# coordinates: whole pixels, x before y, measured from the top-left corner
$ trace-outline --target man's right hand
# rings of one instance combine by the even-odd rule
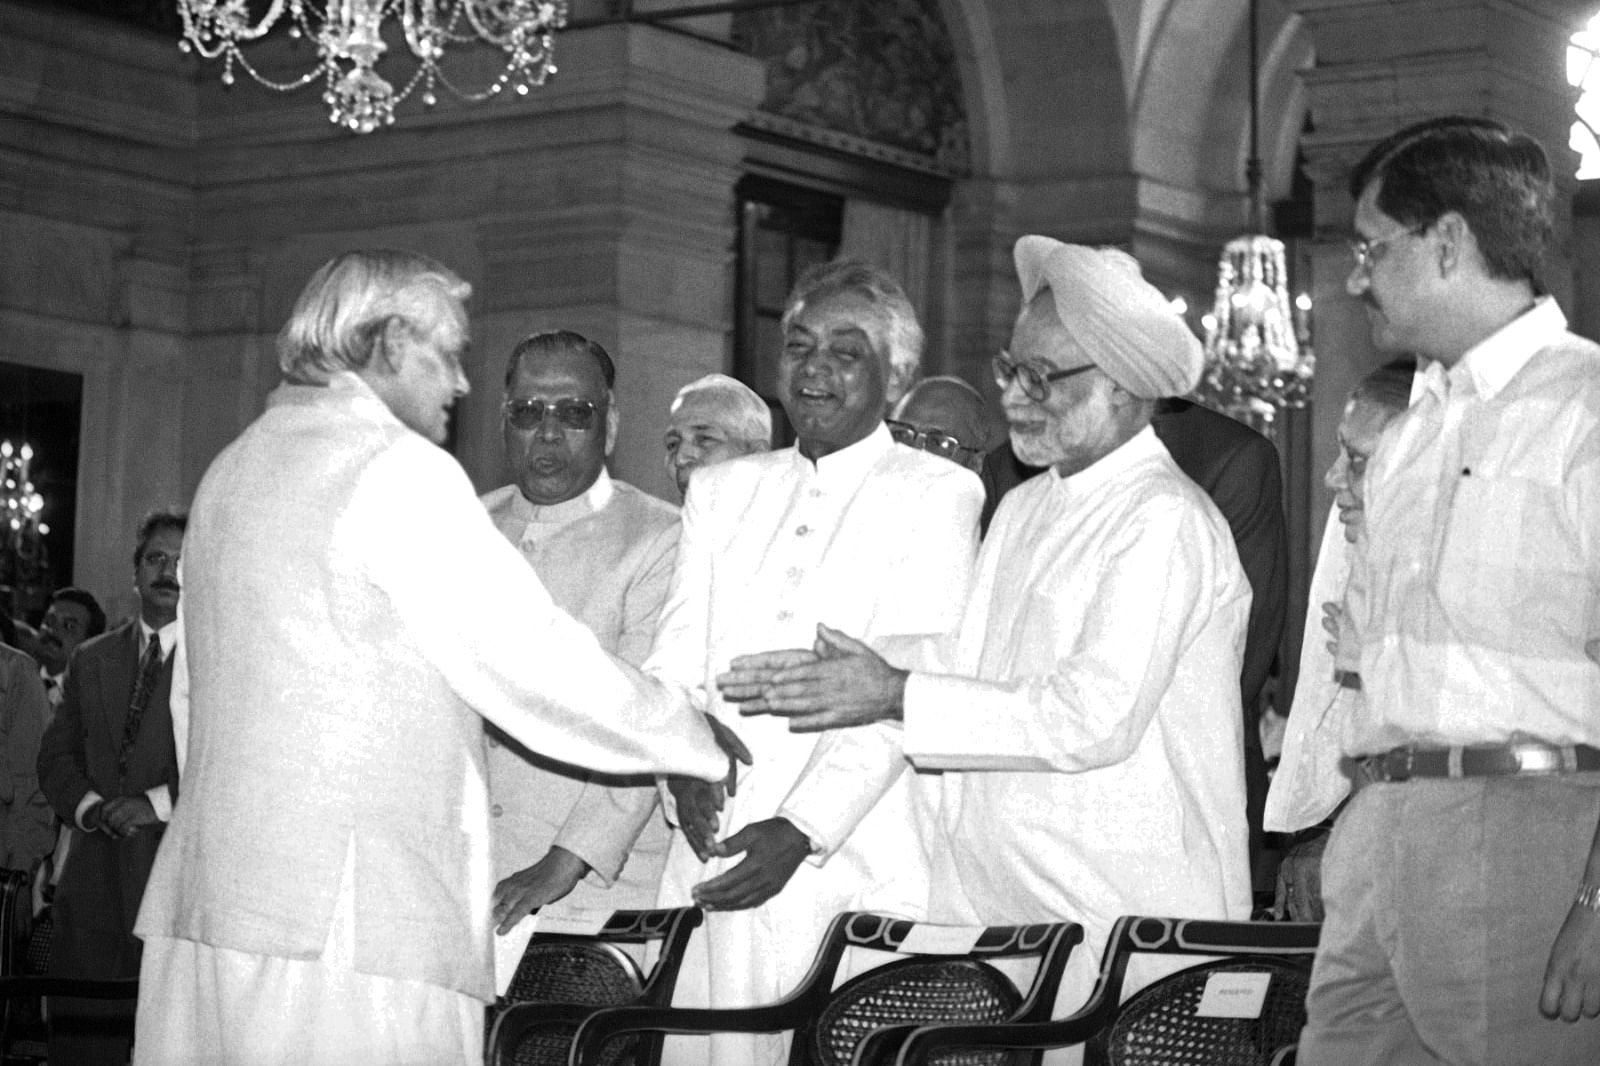
[[[493,920],[497,922],[497,933],[504,936],[523,918],[544,905],[566,897],[589,870],[589,866],[583,859],[561,847],[553,846],[533,865],[509,876],[496,886],[493,897]]]
[[[724,853],[716,838],[719,822],[718,813],[723,809],[725,792],[723,782],[713,783],[690,777],[668,776],[667,785],[675,802],[678,824],[696,855],[702,862]]]

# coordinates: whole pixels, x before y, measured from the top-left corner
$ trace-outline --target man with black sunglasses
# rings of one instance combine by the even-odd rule
[[[614,394],[616,367],[604,347],[572,331],[531,334],[513,349],[507,368],[502,420],[504,459],[515,481],[482,497],[496,528],[519,550],[559,606],[592,630],[605,650],[637,665],[648,653],[676,553],[679,527],[677,508],[608,475],[605,463],[614,446],[620,417]],[[574,892],[577,905],[611,909],[653,906],[670,833],[657,811],[655,780],[608,777],[542,760],[490,725],[489,781],[496,880],[495,918],[503,934],[534,909]]]

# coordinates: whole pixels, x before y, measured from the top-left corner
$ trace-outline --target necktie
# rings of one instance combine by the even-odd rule
[[[129,761],[138,736],[142,719],[159,676],[163,661],[160,640],[152,634],[142,660],[125,721],[125,726],[118,761],[119,778],[126,778]]]

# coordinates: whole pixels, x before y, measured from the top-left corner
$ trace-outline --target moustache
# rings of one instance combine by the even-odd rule
[[[173,580],[163,578],[153,581],[151,588],[176,592],[181,592],[179,583]]]

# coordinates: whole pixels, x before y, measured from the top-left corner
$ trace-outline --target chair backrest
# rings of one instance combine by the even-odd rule
[[[904,956],[860,974],[833,990],[815,1020],[796,1028],[790,1066],[847,1066],[868,1032],[881,1026],[914,1023],[1038,1020],[1049,1015],[1070,952],[1082,940],[1082,928],[1071,922],[955,929],[864,912],[853,912],[837,917],[818,953],[818,963],[828,968],[824,976],[814,964],[812,977],[827,991],[845,949],[891,952]],[[1039,959],[1026,995],[988,960],[1031,957]],[[971,1059],[975,1063],[1001,1063],[1013,1061],[1003,1052]]]
[[[615,911],[594,937],[534,933],[503,998],[502,1009],[521,1004],[548,1005],[553,1010],[498,1013],[489,1032],[489,1061],[497,1066],[564,1066],[578,1022],[592,1010],[626,1004],[666,1005],[670,1000],[690,935],[704,918],[697,906],[643,911]],[[635,961],[616,945],[660,942],[658,961],[646,976]],[[638,1046],[618,1049],[637,1053]]]
[[[1229,922],[1133,917],[1119,920],[1102,964],[1101,982],[1087,1010],[1100,1005],[1109,1021],[1087,1044],[1085,1063],[1113,1066],[1267,1066],[1280,1050],[1295,1043],[1305,1023],[1305,998],[1320,926],[1310,923]],[[1216,956],[1160,979],[1119,1003],[1128,961],[1138,954]],[[1224,1001],[1246,999],[1242,1009],[1223,1006]],[[1262,998],[1257,1007],[1250,990]]]

